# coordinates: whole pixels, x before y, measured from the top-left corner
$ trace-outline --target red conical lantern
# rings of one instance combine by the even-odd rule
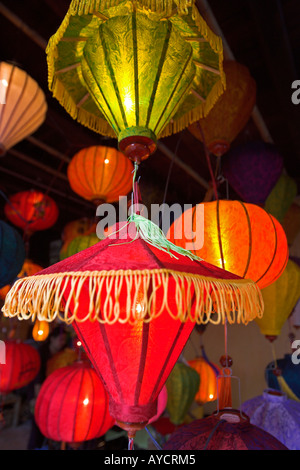
[[[41,388],[37,398],[35,409],[35,420],[42,434],[47,438],[56,441],[61,441],[69,443],[77,443],[103,436],[114,424],[114,419],[109,415],[108,406],[108,395],[101,381],[95,371],[88,362],[77,362],[72,365],[57,369],[47,377]]]
[[[60,319],[68,323],[72,322],[77,334],[97,372],[108,389],[110,397],[110,413],[131,436],[157,413],[157,397],[180,354],[195,324],[210,321],[218,323],[228,318],[233,321],[246,323],[263,313],[260,291],[254,283],[215,267],[172,245],[159,233],[159,241],[151,228],[153,237],[152,242],[145,234],[150,221],[135,215],[132,223],[124,226],[104,240],[44,270],[38,275],[17,281],[8,294],[3,309],[5,315],[26,318],[37,315],[39,319]]]
[[[39,371],[40,367],[40,357],[38,351],[28,344],[16,341],[5,341],[6,360],[5,364],[0,364],[0,393],[8,393],[21,388],[29,384],[35,378]]]
[[[252,279],[261,289],[273,283],[282,274],[287,263],[289,254],[287,240],[283,228],[276,219],[259,206],[238,201],[224,200],[200,203],[193,208],[186,211],[174,222],[169,231],[167,238],[175,244],[185,248],[190,247],[191,251],[212,264],[223,268],[244,278]],[[196,228],[200,227],[197,233]]]
[[[9,198],[9,203],[6,203],[4,210],[6,217],[15,225],[21,228],[26,233],[33,233],[33,232],[47,229],[54,225],[58,217],[58,208],[54,200],[47,195],[35,190],[31,190],[27,191],[23,191],[15,194]]]

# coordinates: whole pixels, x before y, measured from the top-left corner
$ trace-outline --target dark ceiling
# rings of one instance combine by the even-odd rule
[[[16,192],[34,187],[48,192],[57,202],[60,212],[59,220],[52,229],[38,233],[33,237],[31,245],[32,255],[42,264],[47,265],[49,240],[59,240],[62,229],[66,222],[86,216],[94,217],[94,206],[76,195],[70,188],[66,175],[67,163],[79,149],[96,144],[117,147],[117,142],[94,133],[73,120],[52,96],[47,87],[47,71],[45,47],[51,35],[55,33],[69,6],[70,0],[5,0],[0,3],[0,40],[1,60],[15,62],[39,83],[47,98],[48,110],[45,122],[33,135],[19,143],[0,160],[0,189],[8,196]],[[273,141],[284,158],[286,172],[297,181],[299,195],[300,181],[300,148],[298,135],[300,127],[300,107],[291,102],[291,83],[300,78],[300,0],[196,0],[199,10],[213,30],[218,34],[223,33],[225,57],[235,59],[248,67],[257,84],[257,106],[255,114],[233,144],[259,139]],[[148,159],[142,163],[139,171],[142,196],[145,203],[163,203],[167,182],[166,203],[195,204],[204,199],[210,179],[210,175],[202,143],[192,136],[187,129],[179,134],[160,140],[161,147]],[[220,197],[227,195],[226,183],[219,185]],[[0,218],[4,218],[3,212],[4,200],[0,201]],[[235,198],[235,192],[229,187],[229,198]],[[212,166],[216,164],[216,158],[211,156]],[[174,165],[172,159],[175,151],[177,156]]]

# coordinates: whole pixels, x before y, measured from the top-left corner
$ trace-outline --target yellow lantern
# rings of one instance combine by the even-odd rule
[[[148,157],[156,148],[156,140],[185,128],[192,122],[207,114],[225,88],[225,76],[223,72],[223,49],[221,39],[213,34],[198,12],[193,0],[159,0],[155,2],[111,0],[104,2],[97,0],[73,0],[59,29],[50,39],[47,49],[49,87],[53,94],[72,117],[84,125],[101,134],[118,138],[120,150],[133,160],[138,162]]]
[[[32,331],[32,335],[34,340],[38,342],[46,340],[49,334],[49,323],[45,321],[36,320]]]
[[[45,119],[47,110],[47,104],[44,93],[35,80],[30,77],[27,73],[16,66],[5,62],[0,62],[0,107],[1,111],[0,128],[0,155],[4,155],[6,151],[25,138],[35,132]]]
[[[289,259],[286,268],[278,279],[272,284],[261,290],[264,303],[264,313],[261,319],[255,319],[255,320],[259,327],[262,334],[266,336],[272,342],[276,337],[280,335],[281,330],[285,322],[291,313],[297,302],[300,296],[300,269],[296,263]]]

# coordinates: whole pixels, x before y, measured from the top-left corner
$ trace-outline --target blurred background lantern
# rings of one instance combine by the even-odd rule
[[[67,347],[61,351],[55,354],[49,359],[48,358],[46,369],[46,376],[49,376],[51,373],[60,368],[68,366],[72,364],[76,361],[79,360],[79,351],[80,350]]]
[[[248,417],[238,411],[230,409],[231,410],[222,410],[218,413],[199,420],[194,421],[177,429],[171,436],[164,446],[162,450],[288,450],[286,446],[279,441],[273,436],[260,428],[251,424]]]
[[[167,409],[171,422],[176,425],[179,425],[183,423],[186,415],[190,408],[194,400],[200,384],[200,378],[198,373],[195,369],[180,362],[177,362],[171,372],[166,382],[166,385],[168,394]]]
[[[12,227],[4,221],[0,221],[0,289],[12,283],[16,278],[23,265],[26,255],[24,243],[20,234]],[[4,297],[9,289],[6,289],[3,293]]]
[[[194,120],[207,114],[225,88],[225,77],[222,66],[223,52],[221,39],[213,34],[200,15],[195,5],[183,0],[178,0],[176,11],[172,11],[171,3],[156,2],[146,7],[143,1],[137,0],[134,5],[124,2],[116,6],[113,2],[108,4],[105,9],[97,2],[93,2],[93,17],[91,22],[91,2],[86,0],[79,5],[73,1],[63,22],[56,34],[50,38],[47,49],[49,88],[71,116],[82,124],[101,134],[118,138],[120,150],[137,162],[147,157],[156,149],[156,139],[181,130]],[[63,41],[69,36],[85,37],[84,41]]]
[[[283,358],[277,359],[268,364],[265,370],[265,379],[268,387],[272,389],[278,390],[284,392],[290,399],[294,399],[296,401],[300,401],[300,383],[299,364],[293,363],[292,359],[291,354],[285,354]]]
[[[86,217],[82,217],[84,218],[77,219],[66,224],[63,229],[61,237],[63,242],[63,243],[68,242],[79,236],[84,235],[95,232],[96,230],[96,225],[93,220]]]
[[[5,365],[0,363],[0,393],[5,394],[21,388],[29,384],[35,378],[39,371],[40,367],[40,358],[39,353],[35,348],[30,345],[20,341],[9,340],[5,341],[6,357]]]
[[[30,276],[34,274],[43,269],[42,266],[39,265],[35,263],[31,260],[29,259],[25,259],[21,270],[18,274],[14,281],[19,278],[25,277],[26,276]],[[3,301],[4,300],[7,293],[11,287],[9,284],[0,289],[0,297]]]
[[[163,414],[165,410],[167,405],[168,395],[167,389],[166,385],[164,385],[158,396],[157,407],[157,411],[155,415],[148,421],[148,425],[153,423],[157,421],[159,417]]]
[[[91,234],[87,235],[79,236],[64,245],[60,252],[60,260],[62,260],[87,248],[99,242],[100,240],[96,234]]]
[[[49,323],[45,321],[41,321],[37,319],[34,324],[32,332],[33,339],[38,342],[45,341],[47,338],[49,334]]]
[[[263,209],[258,206],[237,201],[225,200],[219,200],[199,204],[193,208],[186,211],[179,218],[175,220],[166,237],[178,246],[189,248],[194,253],[211,264],[221,267],[244,278],[253,279],[261,289],[271,284],[281,275],[288,261],[288,247],[286,237],[283,229],[277,220]],[[193,246],[200,247],[193,250]]]
[[[37,398],[35,409],[35,421],[41,432],[46,438],[56,441],[68,443],[79,443],[99,437],[106,433],[114,424],[114,419],[110,416],[108,408],[108,395],[100,379],[95,371],[91,366],[89,362],[76,362],[71,365],[57,369],[46,378],[42,385]]]
[[[47,103],[44,93],[35,80],[34,80],[24,71],[15,65],[1,61],[0,64],[0,79],[1,83],[0,94],[0,103],[6,105],[1,107],[0,134],[0,155],[2,155],[9,149],[19,142],[33,133],[38,129],[45,120],[47,109]]]
[[[68,166],[67,175],[72,190],[85,199],[92,201],[97,205],[105,202],[110,203],[118,201],[120,196],[125,196],[132,190],[133,166],[131,161],[120,152],[112,147],[98,146],[92,146],[81,150],[73,156]]]
[[[229,151],[222,161],[222,171],[223,175],[228,181],[230,185],[243,201],[254,204],[263,205],[271,191],[277,182],[283,170],[283,159],[273,144],[266,143],[262,141],[252,141],[245,144],[241,144]]]
[[[293,245],[294,242],[296,238],[300,231],[300,206],[296,203],[292,203],[285,215],[282,224],[286,234],[289,246]]]
[[[255,397],[244,402],[241,410],[249,416],[251,424],[255,425],[272,435],[276,438],[290,450],[300,450],[300,403],[293,400],[288,399],[286,395],[278,391],[272,390],[265,390],[262,395]]]
[[[282,327],[288,318],[296,304],[300,296],[300,267],[289,258],[286,268],[277,280],[272,284],[263,289],[262,292],[264,303],[264,313],[262,318],[255,320],[259,327],[261,334],[265,335],[268,339],[273,340],[280,335]]]
[[[297,194],[297,185],[294,179],[289,176],[285,174],[282,174],[268,196],[264,204],[264,208],[267,212],[271,214],[282,224],[284,217],[296,196]]]
[[[189,365],[199,373],[200,379],[200,384],[197,392],[195,397],[195,401],[200,405],[217,400],[217,376],[221,373],[220,369],[217,365],[210,362],[205,354],[188,361]]]
[[[9,201],[5,204],[4,209],[5,214],[9,221],[23,230],[25,235],[29,235],[36,231],[45,230],[53,226],[57,220],[59,214],[57,205],[53,199],[47,195],[37,190],[31,190],[27,191],[23,191],[10,196]]]
[[[226,89],[207,116],[194,123],[189,126],[189,130],[198,140],[202,141],[202,131],[205,139],[205,144],[211,153],[217,156],[221,156],[229,150],[231,144],[246,125],[250,117],[256,101],[256,82],[251,76],[247,67],[235,61],[227,60],[223,62],[224,71],[226,78]],[[199,129],[199,125],[202,130]]]

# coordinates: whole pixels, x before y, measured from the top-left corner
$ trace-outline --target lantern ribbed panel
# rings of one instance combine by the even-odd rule
[[[25,246],[21,236],[16,230],[4,221],[0,221],[0,288],[1,288],[13,282],[17,276],[22,267],[26,255],[25,250]]]
[[[286,268],[279,278],[272,284],[261,290],[264,301],[264,313],[262,319],[255,319],[263,335],[274,336],[278,336],[285,322],[288,318],[300,297],[300,268],[293,261],[289,259]]]
[[[88,200],[101,200],[109,203],[117,201],[120,196],[126,196],[132,189],[132,176],[133,166],[130,160],[117,150],[113,148],[101,146],[92,146],[78,152],[74,156],[69,164],[67,173],[70,185],[74,192]]]
[[[24,71],[14,65],[4,62],[0,62],[0,79],[1,83],[0,90],[0,153],[5,152],[19,142],[36,131],[44,121],[46,116],[47,105],[44,93],[35,80],[34,80]]]
[[[5,364],[0,364],[0,393],[8,393],[21,388],[27,385],[35,378],[39,371],[40,367],[40,357],[38,351],[28,344],[15,341],[5,341],[6,360]]]
[[[182,216],[175,221],[169,230],[167,238],[178,246],[186,247],[187,241],[192,246],[198,242],[199,237],[203,237],[203,245],[198,249],[192,251],[200,257],[213,265],[221,267],[246,279],[251,279],[263,288],[274,282],[282,273],[288,261],[288,249],[287,240],[283,229],[277,220],[263,209],[253,204],[247,204],[239,201],[221,200],[202,203],[184,212]],[[202,218],[201,207],[204,211],[204,224]],[[198,227],[198,233],[192,234]]]
[[[265,431],[256,426],[251,424],[247,418],[237,423],[225,421],[221,422],[223,412],[218,416],[212,415],[202,419],[194,421],[177,429],[171,436],[164,446],[163,450],[255,450],[288,450],[286,446],[273,436]],[[231,410],[224,410],[224,414],[228,415],[233,414]]]
[[[106,433],[113,426],[114,421],[109,414],[108,409],[108,396],[103,386],[101,381],[92,367],[88,364],[78,362],[66,367],[58,369],[48,376],[42,386],[38,395],[35,408],[35,420],[40,430],[45,437],[57,441],[61,441],[69,443],[81,442],[99,437]]]
[[[94,224],[93,220],[88,218],[83,217],[83,218],[72,221],[66,224],[63,229],[61,237],[63,242],[65,243],[70,241],[79,236],[87,234],[91,232],[95,232],[96,228],[96,224]]]
[[[53,226],[57,220],[59,213],[58,208],[54,200],[47,195],[36,190],[29,190],[20,192],[13,195],[9,198],[10,203],[6,203],[4,210],[6,216],[10,221],[12,223],[18,227],[22,228],[26,232],[33,232],[41,230],[45,230]]]
[[[229,150],[231,144],[245,126],[249,119],[256,101],[256,84],[254,80],[251,76],[247,67],[234,61],[224,61],[223,65],[226,78],[226,89],[207,116],[194,123],[189,126],[189,130],[198,140],[203,141],[202,134],[203,131],[205,142],[210,152],[217,156],[221,156]],[[202,131],[198,128],[200,124]]]
[[[188,362],[191,367],[197,371],[200,377],[200,384],[197,392],[195,396],[195,401],[199,404],[204,404],[213,401],[217,399],[217,373],[220,373],[220,369],[217,365],[213,364],[214,368],[209,364],[209,362],[202,357],[201,357],[188,361]]]
[[[183,423],[186,415],[195,398],[195,396],[199,388],[201,378],[196,370],[182,363],[176,363],[167,380],[166,385],[168,393],[167,410],[170,417],[170,421],[174,424],[179,425]]]

